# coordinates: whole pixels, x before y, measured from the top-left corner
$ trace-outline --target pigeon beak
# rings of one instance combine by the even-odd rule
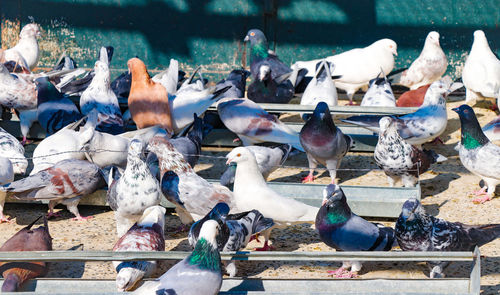
[[[246,42],[248,42],[250,39],[248,35],[247,34],[243,41]]]
[[[459,113],[459,109],[457,106],[456,108],[452,108],[452,111],[457,112],[455,113]]]
[[[228,165],[232,162],[232,158],[230,158],[226,161],[226,165]]]

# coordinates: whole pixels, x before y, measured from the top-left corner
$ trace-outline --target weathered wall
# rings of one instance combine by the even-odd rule
[[[442,36],[441,43],[451,62],[448,72],[458,77],[466,55],[472,43],[472,32],[477,29],[484,30],[494,51],[500,52],[500,0],[469,1],[465,0],[379,0],[375,1],[363,0],[220,0],[197,1],[193,0],[0,0],[2,22],[2,48],[14,45],[21,25],[34,21],[42,25],[44,32],[41,42],[42,53],[41,66],[50,66],[64,50],[74,56],[81,66],[91,67],[101,45],[113,45],[116,50],[112,65],[115,70],[125,70],[128,58],[135,56],[144,59],[149,67],[159,69],[165,67],[171,58],[177,58],[185,66],[206,65],[205,70],[216,73],[224,72],[243,64],[245,48],[242,41],[248,29],[256,27],[263,29],[279,55],[287,63],[321,57],[352,48],[365,46],[378,39],[389,37],[398,43],[397,67],[407,66],[418,56],[427,33],[431,30],[437,30]]]

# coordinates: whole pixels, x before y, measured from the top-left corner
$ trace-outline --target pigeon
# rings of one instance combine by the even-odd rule
[[[243,69],[235,69],[230,72],[227,78],[223,79],[216,84],[216,89],[218,90],[226,87],[227,86],[232,86],[226,92],[221,94],[219,98],[224,98],[228,97],[233,98],[241,98],[245,96],[246,80],[250,73],[250,72]]]
[[[113,251],[121,252],[122,251],[165,251],[164,227],[165,223],[165,215],[166,209],[160,206],[153,206],[146,209],[140,219],[118,240],[113,248]],[[146,276],[150,276],[155,270],[157,266],[157,261],[129,261],[125,262],[117,261],[113,261],[113,266],[117,272],[116,282],[117,290],[120,292],[128,291],[134,287],[136,283]]]
[[[162,84],[165,88],[167,92],[167,93],[172,95],[176,93],[179,80],[178,82],[179,74],[178,76],[179,69],[179,65],[178,61],[174,59],[170,59],[170,61],[168,69],[156,75],[152,78],[153,81]]]
[[[171,109],[169,105],[168,93],[162,85],[151,80],[144,63],[139,58],[132,58],[127,62],[129,70],[132,74],[132,82],[128,100],[129,109],[133,119],[139,129],[155,125],[159,125],[169,133],[173,133],[173,123]]]
[[[428,215],[418,200],[414,198],[411,198],[403,204],[402,211],[397,220],[395,226],[395,232],[397,241],[400,247],[404,251],[473,251],[477,245],[479,247],[500,237],[500,224],[472,225],[466,225],[459,222],[451,222]],[[448,266],[449,262],[442,262],[434,261],[428,263],[431,278],[437,278],[444,277],[444,269]]]
[[[37,39],[40,35],[40,30],[38,25],[34,23],[31,23],[24,26],[21,31],[19,36],[20,38],[17,44],[13,47],[4,51],[5,56],[4,57],[6,61],[13,61],[21,65],[31,71],[35,68],[38,62],[39,58],[39,48],[38,44]]]
[[[300,151],[304,151],[300,143],[298,133],[283,123],[275,116],[270,114],[257,104],[250,100],[245,98],[225,98],[220,100],[216,107],[221,120],[228,129],[237,135],[245,146],[251,145],[255,143],[270,142],[289,144]]]
[[[441,79],[442,76],[446,71],[448,64],[446,56],[440,46],[439,39],[440,36],[438,32],[432,31],[426,37],[424,46],[422,51],[418,58],[411,64],[409,68],[401,73],[399,84],[403,85],[410,88],[410,90],[415,90],[422,86],[430,84]]]
[[[205,86],[208,82],[208,80],[203,78],[201,71],[202,67],[198,66],[193,72],[188,79],[184,80],[181,84],[179,88],[177,89],[176,94],[180,94],[184,92],[184,91],[189,92],[201,92],[205,90],[206,90]],[[195,78],[198,74],[199,78],[200,79],[195,79]]]
[[[116,95],[112,90],[110,86],[110,75],[109,66],[107,61],[106,48],[102,46],[101,51],[101,58],[105,58],[105,61],[97,60],[94,69],[95,74],[90,84],[81,95],[80,100],[80,105],[82,113],[86,116],[91,110],[95,109],[98,111],[99,123],[96,127],[96,130],[109,133],[114,135],[124,133],[122,116]]]
[[[496,141],[500,140],[500,116],[497,116],[497,117],[483,127],[482,130],[483,132],[490,141]]]
[[[155,136],[148,143],[147,150],[155,154],[159,161],[161,185],[161,191],[166,198],[175,205],[175,209],[178,214],[180,219],[183,224],[189,224],[202,218],[219,202],[226,202],[233,210],[233,194],[228,188],[218,185],[214,185],[196,174],[190,165],[185,160],[182,154],[176,150],[172,144],[163,136]]]
[[[489,46],[484,31],[478,30],[474,32],[474,41],[469,55],[466,60],[462,73],[462,79],[463,83],[466,88],[466,101],[467,103],[483,97],[499,98],[500,80],[500,61],[492,51]]]
[[[118,99],[128,99],[129,94],[131,85],[132,78],[131,77],[131,72],[130,74],[128,71],[121,74],[110,83],[110,86],[113,91]]]
[[[447,124],[446,97],[450,93],[462,86],[461,83],[452,83],[450,77],[446,76],[444,78],[431,84],[425,96],[424,102],[420,108],[413,113],[408,114],[395,118],[396,123],[399,135],[408,143],[419,147],[424,143],[433,140],[443,133]],[[380,133],[379,121],[382,116],[364,115],[359,116],[353,116],[341,121],[361,126],[375,132]]]
[[[379,75],[375,79],[370,80],[368,89],[364,96],[360,105],[363,106],[373,106],[396,107],[396,101],[390,83],[382,70]]]
[[[10,160],[9,159],[2,156],[0,156],[0,185],[4,185],[13,181],[14,181],[14,171],[13,166]],[[0,223],[11,221],[4,215],[3,211],[5,202],[6,194],[4,191],[0,191]]]
[[[323,191],[323,203],[316,216],[315,225],[322,241],[329,246],[339,251],[389,251],[397,244],[394,230],[389,227],[384,227],[383,225],[369,222],[355,214],[351,210],[347,202],[346,197],[342,189],[337,184],[329,184]],[[362,267],[362,261],[343,261],[342,267],[334,271],[328,272],[340,278],[350,278],[355,277]],[[349,267],[352,270],[348,271]]]
[[[289,225],[305,223],[314,223],[315,218],[318,208],[304,204],[291,198],[287,198],[278,194],[270,188],[268,186],[258,168],[255,156],[246,147],[237,147],[226,156],[227,160],[226,164],[237,163],[236,174],[234,184],[234,202],[237,209],[243,211],[249,211],[255,209],[268,218],[272,218],[275,223],[275,227],[285,227]],[[270,228],[263,233],[265,238],[264,247],[257,250],[269,250],[273,248],[268,245],[269,238],[272,228]]]
[[[253,79],[256,80],[260,74],[262,64],[266,64],[270,69],[271,80],[277,80],[278,83],[285,80],[291,73],[292,69],[283,63],[274,52],[271,52],[268,47],[268,42],[263,32],[257,29],[250,29],[244,39],[245,42],[250,42],[250,49],[251,53],[250,58],[250,69]]]
[[[148,207],[159,205],[161,200],[161,194],[158,180],[152,175],[143,158],[144,150],[144,145],[142,141],[138,139],[134,139],[129,143],[127,165],[125,171],[118,179],[114,179],[114,170],[112,170],[109,177],[113,181],[108,181],[109,187],[107,194],[107,201],[114,212],[115,210],[115,215],[118,237],[123,236],[130,226],[137,222]]]
[[[246,147],[249,151],[253,153],[256,159],[259,170],[262,174],[265,179],[274,171],[286,161],[292,149],[291,145],[283,144],[273,148],[264,146],[248,146]],[[222,175],[220,179],[220,184],[229,187],[234,183],[234,181],[236,170],[236,164],[231,164]]]
[[[35,83],[20,76],[10,73],[0,62],[0,105],[6,108],[14,108],[20,113],[19,115],[21,123],[21,130],[23,137],[23,145],[26,141],[26,138],[28,134],[29,128],[36,119],[37,95],[37,91]]]
[[[134,292],[131,294],[144,295],[158,294],[165,295],[171,294],[194,295],[214,295],[218,294],[222,284],[221,262],[220,255],[217,245],[216,238],[219,233],[219,226],[217,222],[213,220],[208,220],[202,226],[200,231],[199,238],[191,254],[181,261],[176,264],[158,279],[146,282]]]
[[[257,77],[249,86],[247,92],[247,98],[257,103],[276,103],[287,104],[293,98],[294,92],[294,85],[288,79],[280,83],[273,79],[271,66],[266,63],[260,65],[259,69],[259,73]]]
[[[76,71],[64,78],[61,82],[57,84],[58,89],[63,93],[70,96],[80,96],[87,88],[91,83],[95,74],[94,68],[88,71],[81,69]],[[99,60],[108,64],[108,67],[111,60],[115,49],[111,46],[105,46],[105,52],[103,52],[102,47],[99,53]],[[77,78],[82,75],[83,74],[82,78]]]
[[[31,176],[45,169],[50,167],[59,162],[66,159],[75,159],[84,160],[86,155],[82,152],[84,147],[92,137],[95,131],[93,127],[89,128],[88,126],[94,124],[88,118],[86,125],[79,131],[75,131],[78,127],[85,119],[85,117],[74,123],[72,123],[50,136],[45,138],[38,144],[33,152],[33,168],[30,174]]]
[[[215,102],[222,98],[219,96],[232,87],[231,86],[227,86],[218,90],[217,91],[215,86],[209,88],[198,91],[199,90],[192,90],[178,91],[175,97],[170,96],[169,100],[172,119],[172,126],[175,134],[179,133],[190,124],[193,122],[193,113],[202,114]]]
[[[381,39],[364,48],[356,48],[324,59],[329,62],[334,66],[330,73],[333,75],[342,75],[335,82],[336,87],[346,91],[351,104],[355,92],[361,88],[367,86],[370,80],[376,77],[382,69],[385,75],[389,74],[392,70],[394,66],[394,55],[397,55],[397,45],[393,40],[387,39]],[[308,61],[297,61],[294,65],[298,67],[307,69],[311,76],[315,73],[314,68],[321,59]]]
[[[2,156],[8,158],[12,164],[14,174],[19,174],[24,175],[26,172],[28,166],[28,162],[24,154],[25,152],[24,148],[20,142],[13,136],[2,128],[0,126],[0,152]]]
[[[198,161],[201,151],[202,141],[204,137],[205,133],[203,120],[196,115],[196,112],[193,116],[194,118],[193,125],[192,129],[188,132],[187,136],[170,139],[170,141],[176,150],[182,154],[183,154],[184,158],[193,169]]]
[[[461,126],[461,141],[458,148],[460,159],[465,168],[483,179],[486,185],[478,191],[473,193],[477,196],[484,196],[473,200],[476,203],[483,203],[490,200],[494,196],[496,187],[500,182],[500,147],[490,142],[482,131],[478,121],[472,108],[466,105],[461,105],[460,107],[451,109],[457,112],[460,118]]]
[[[17,199],[32,200],[49,200],[49,212],[48,217],[57,216],[59,215],[53,212],[54,207],[59,203],[63,203],[74,216],[73,220],[87,220],[93,216],[82,217],[79,212],[77,206],[81,198],[94,192],[104,185],[104,180],[98,166],[83,160],[67,159],[57,163],[52,167],[45,169],[20,180],[15,181],[0,188],[0,190],[6,191],[8,196],[12,196]]]
[[[422,86],[414,90],[410,90],[405,92],[397,99],[396,104],[397,107],[419,107],[423,104],[426,93],[430,86],[430,84]]]
[[[381,131],[379,135],[377,144],[374,153],[374,158],[378,166],[383,169],[387,177],[390,186],[393,187],[396,182],[401,178],[404,187],[415,187],[420,175],[427,171],[432,163],[447,161],[447,158],[438,154],[431,150],[422,150],[415,147],[408,143],[398,134],[397,127],[393,118],[389,117],[383,117],[379,123]]]
[[[216,220],[221,228],[216,240],[219,251],[229,252],[230,251],[238,251],[246,247],[253,236],[272,227],[274,223],[272,219],[266,218],[257,210],[248,211],[237,214],[229,214],[229,206],[225,203],[218,203],[204,218],[194,223],[190,228],[188,238],[189,244],[194,248],[199,236],[202,225],[209,220]],[[234,277],[237,271],[234,261],[230,261],[229,263],[225,263],[225,267],[230,277]]]
[[[27,226],[23,228],[8,240],[0,247],[0,251],[52,251],[52,238],[50,235],[46,218],[44,218],[44,224],[32,230],[33,225],[41,218],[39,217]],[[32,262],[6,262],[0,263],[0,267],[4,281],[1,289],[2,293],[7,292],[14,292],[19,291],[25,282],[31,279],[44,276],[47,274],[49,266],[48,262]]]
[[[332,107],[338,105],[338,97],[337,92],[330,70],[334,66],[325,60],[320,60],[316,65],[316,70],[314,75],[312,79],[308,84],[301,98],[300,105],[316,105],[320,102],[325,102],[328,106]],[[302,116],[304,119],[305,117],[303,114]]]
[[[37,114],[38,121],[45,131],[47,136],[50,136],[69,124],[80,120],[83,116],[73,102],[73,101],[68,98],[63,96],[50,81],[46,77],[42,77],[35,80],[38,91],[37,97],[38,101]]]
[[[303,183],[314,181],[314,169],[320,164],[326,166],[330,174],[333,183],[335,183],[337,170],[340,166],[342,158],[344,157],[352,145],[353,141],[351,137],[343,134],[341,130],[335,126],[328,105],[324,102],[319,102],[316,107],[310,119],[305,123],[300,132],[299,138],[302,146],[306,152],[310,170],[308,176],[303,179]]]

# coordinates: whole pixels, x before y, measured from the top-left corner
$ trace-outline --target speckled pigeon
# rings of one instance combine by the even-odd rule
[[[363,106],[375,106],[396,107],[396,101],[390,83],[382,70],[381,73],[375,78],[369,81],[369,88],[365,94],[360,105]]]
[[[500,147],[490,142],[482,131],[474,112],[472,108],[467,105],[463,105],[452,110],[459,114],[461,125],[461,141],[458,148],[460,159],[464,167],[484,180],[485,184],[480,191],[474,192],[477,196],[483,196],[473,200],[476,203],[483,203],[490,200],[494,196],[496,187],[500,182]]]
[[[374,155],[375,160],[378,166],[383,169],[386,175],[390,186],[393,187],[396,182],[401,179],[405,187],[411,187],[415,186],[419,179],[419,175],[427,171],[431,164],[448,160],[444,156],[437,154],[431,150],[422,150],[408,143],[399,136],[394,119],[390,117],[383,117],[379,123],[381,131],[379,135],[377,144],[375,148]]]
[[[323,204],[317,213],[315,225],[322,241],[329,246],[341,251],[390,251],[396,244],[396,240],[394,230],[389,227],[385,227],[380,224],[371,223],[353,213],[349,207],[345,196],[340,186],[333,184],[329,184],[323,191]],[[344,261],[341,268],[331,273],[342,278],[349,278],[355,276],[361,270],[362,264],[360,261]],[[350,271],[346,270],[351,267]]]
[[[146,282],[132,294],[145,295],[149,295],[153,294],[162,295],[178,294],[187,295],[214,295],[218,294],[222,284],[221,262],[220,255],[217,245],[216,238],[219,232],[219,227],[217,222],[213,220],[208,220],[203,224],[199,235],[199,239],[196,244],[192,253],[187,257],[175,265],[159,278],[153,281]]]
[[[336,171],[340,166],[342,158],[346,155],[352,144],[352,140],[350,136],[344,135],[340,129],[335,126],[328,105],[324,102],[319,102],[316,107],[310,119],[305,123],[300,132],[300,141],[302,146],[306,152],[309,164],[310,171],[307,177],[303,179],[303,182],[310,182],[314,180],[314,170],[318,164],[325,165],[329,171],[332,183],[336,182]]]
[[[275,224],[271,218],[265,218],[258,210],[254,210],[235,214],[229,214],[229,206],[224,203],[218,203],[204,218],[196,222],[191,226],[188,237],[189,244],[194,247],[198,239],[202,225],[209,220],[214,220],[218,222],[220,227],[220,231],[217,237],[217,244],[219,251],[238,251],[246,247],[252,236],[270,228]],[[226,272],[233,278],[237,271],[234,261],[226,263]]]
[[[466,225],[459,222],[451,222],[428,215],[417,199],[411,198],[403,204],[402,211],[395,225],[395,231],[398,244],[403,251],[473,251],[476,246],[481,246],[490,242],[500,237],[500,224],[474,225]],[[443,272],[450,262],[429,262],[430,274],[430,278],[438,278],[444,276]]]

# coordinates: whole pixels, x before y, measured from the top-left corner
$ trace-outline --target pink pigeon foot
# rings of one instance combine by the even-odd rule
[[[80,216],[77,216],[71,219],[74,221],[84,221],[94,218],[94,216],[88,216],[84,217]]]
[[[472,202],[476,204],[481,204],[491,200],[492,198],[492,196],[490,195],[484,195],[483,197],[475,198]]]
[[[434,145],[439,145],[437,144],[444,145],[444,143],[440,137],[435,138],[432,142]]]
[[[61,216],[63,215],[58,212],[50,212],[46,214],[48,220],[49,219],[56,218],[63,217]]]
[[[233,141],[233,143],[239,142],[241,140],[239,138],[235,138]]]
[[[249,241],[250,242],[254,240],[260,243],[259,237],[259,233],[252,235]]]
[[[333,276],[338,277],[342,275],[348,271],[345,268],[341,267],[334,271],[332,270],[327,271],[328,274]]]
[[[340,278],[356,278],[358,277],[357,273],[350,271],[344,273],[337,277]]]
[[[358,104],[354,102],[351,100],[350,100],[348,104],[348,105],[353,106],[358,106]]]
[[[11,221],[11,219],[7,217],[2,215],[0,218],[0,223],[6,222],[9,223],[13,221],[12,219]]]
[[[313,182],[315,178],[316,177],[312,174],[309,174],[309,175],[305,177],[302,179],[302,183],[306,183]]]
[[[255,248],[255,251],[271,251],[275,249],[273,246],[269,245],[267,241],[264,244],[264,246],[260,248]]]
[[[22,145],[24,146],[25,145],[27,140],[26,136],[23,136],[23,138],[21,142]]]
[[[484,187],[479,190],[471,192],[476,196],[481,196],[486,194],[486,187]]]
[[[492,107],[491,105],[489,109],[493,111],[495,111],[499,110],[499,109],[496,103],[493,103]]]

